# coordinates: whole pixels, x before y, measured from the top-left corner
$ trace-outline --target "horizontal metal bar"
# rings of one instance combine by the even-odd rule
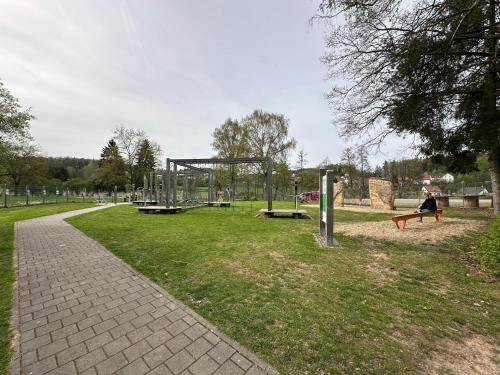
[[[210,173],[212,170],[213,169],[207,168],[202,168],[193,166],[188,164],[189,163],[180,162],[173,160],[170,161],[176,164],[185,168],[189,168],[189,169],[197,171],[206,173]]]
[[[184,164],[235,164],[250,163],[271,162],[271,158],[265,157],[261,158],[251,157],[243,157],[241,158],[220,158],[198,159],[170,159],[170,161],[179,164],[179,165]]]

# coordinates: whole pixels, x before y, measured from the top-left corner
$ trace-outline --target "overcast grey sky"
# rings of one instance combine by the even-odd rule
[[[324,50],[324,28],[320,25],[310,26],[309,20],[317,8],[317,0],[148,0],[110,1],[72,0],[48,1],[0,0],[0,78],[24,106],[31,106],[36,119],[32,125],[32,133],[46,154],[53,156],[97,157],[117,125],[144,129],[150,138],[160,143],[167,157],[206,157],[214,154],[210,146],[212,130],[228,117],[241,118],[257,109],[281,113],[290,119],[290,133],[308,155],[309,165],[316,165],[327,156],[333,161],[338,161],[342,151],[348,144],[337,136],[324,95],[330,85],[325,81],[326,69],[319,60]],[[372,165],[390,157],[399,157],[400,142],[392,141],[384,148],[385,154],[372,155]]]

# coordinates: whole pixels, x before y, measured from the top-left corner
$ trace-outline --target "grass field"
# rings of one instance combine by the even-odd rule
[[[93,204],[67,203],[69,204],[54,204],[39,206],[0,209],[0,374],[7,374],[9,362],[9,325],[12,293],[11,286],[14,279],[14,275],[12,267],[14,224],[17,221],[29,219],[93,206]]]
[[[500,316],[499,312],[500,292],[493,276],[480,268],[471,256],[480,239],[478,233],[469,233],[459,238],[450,238],[438,244],[413,245],[336,234],[341,247],[334,249],[319,249],[311,236],[317,229],[316,210],[310,210],[316,220],[255,219],[258,204],[253,203],[252,210],[203,208],[176,215],[142,215],[132,206],[122,206],[67,219],[70,223],[101,243],[140,272],[146,275],[215,324],[226,333],[252,350],[284,374],[374,373],[379,374],[424,373],[448,364],[447,353],[471,352],[464,345],[471,339],[485,344],[480,347],[493,348],[499,345]],[[338,222],[360,222],[386,220],[392,215],[357,213],[338,210],[334,217]],[[445,214],[461,217],[464,212],[449,210]],[[276,208],[290,207],[290,203],[278,202]],[[452,360],[461,365],[458,354],[451,356]],[[478,215],[475,219],[486,220],[487,215]],[[484,357],[490,360],[491,354],[485,349]]]

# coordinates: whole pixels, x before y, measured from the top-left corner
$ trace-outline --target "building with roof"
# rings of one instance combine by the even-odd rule
[[[454,181],[454,177],[452,174],[448,173],[435,173],[431,174],[431,181],[437,181],[449,183],[453,183]]]
[[[468,195],[474,196],[485,195],[489,194],[488,190],[484,187],[482,186],[480,187],[464,187],[463,192],[460,190],[459,194]]]
[[[425,194],[431,193],[433,196],[438,196],[442,194],[442,193],[441,189],[437,186],[429,185],[427,185],[422,187],[422,192]]]

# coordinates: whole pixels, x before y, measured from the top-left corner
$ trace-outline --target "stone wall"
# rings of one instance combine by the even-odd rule
[[[369,191],[371,203],[371,208],[378,209],[394,210],[394,205],[395,195],[393,185],[391,181],[385,179],[373,177],[369,179]]]
[[[334,183],[334,207],[342,207],[344,206],[345,194],[345,184],[343,180],[340,180],[336,183]]]

